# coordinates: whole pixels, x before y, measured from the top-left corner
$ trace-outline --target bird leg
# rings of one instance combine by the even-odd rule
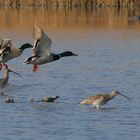
[[[99,109],[101,107],[98,105],[96,105],[96,108]]]
[[[8,64],[7,66],[4,62],[3,64],[5,67],[5,69],[8,69]]]
[[[37,70],[38,68],[38,65],[34,64],[33,70],[34,74]]]
[[[0,70],[2,70],[2,64],[0,64]]]

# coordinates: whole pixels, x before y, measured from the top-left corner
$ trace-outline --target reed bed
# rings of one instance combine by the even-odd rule
[[[139,6],[140,8],[140,0],[0,0],[0,7],[47,7],[45,8],[50,7],[112,7],[116,6],[114,7],[134,6]]]

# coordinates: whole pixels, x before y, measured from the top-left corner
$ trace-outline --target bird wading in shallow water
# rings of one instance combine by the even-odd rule
[[[9,79],[9,74],[10,72],[15,74],[21,77],[23,77],[21,75],[11,70],[6,66],[8,65],[5,65],[4,77],[1,79],[0,80],[0,89],[1,91],[6,87]],[[2,92],[0,93],[3,94]]]
[[[124,95],[120,93],[118,92],[120,91],[114,90],[110,93],[106,94],[98,94],[94,96],[91,96],[84,100],[79,103],[82,104],[91,104],[95,106],[97,108],[101,108],[99,107],[105,104],[109,101],[111,100],[116,96],[120,95],[128,99],[128,100],[132,100],[131,99]]]
[[[62,53],[58,54],[55,54],[51,52],[51,46],[52,42],[51,40],[44,31],[40,28],[36,26],[35,25],[33,32],[33,36],[35,39],[34,45],[32,49],[33,51],[32,56],[27,59],[24,63],[28,64],[32,64],[34,65],[33,70],[33,72],[36,72],[38,68],[38,65],[40,65],[51,62],[58,60],[62,57],[73,56],[77,56],[77,54],[74,54],[74,53],[70,51],[66,51]]]
[[[6,65],[5,63],[11,59],[17,57],[21,55],[24,50],[24,49],[31,48],[33,48],[31,47],[33,46],[28,43],[23,44],[20,48],[16,48],[12,42],[11,39],[3,39],[2,41],[1,39],[0,51],[0,71],[2,68],[2,64],[1,63],[4,63]]]

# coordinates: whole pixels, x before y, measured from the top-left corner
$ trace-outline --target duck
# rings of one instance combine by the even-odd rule
[[[87,99],[81,101],[80,104],[84,104],[88,105],[92,104],[93,105],[97,108],[99,108],[103,105],[107,103],[107,102],[111,100],[115,97],[119,95],[120,95],[126,98],[130,101],[132,100],[128,97],[122,94],[118,91],[116,90],[114,90],[110,93],[96,94],[96,95],[88,97]]]
[[[50,97],[46,96],[40,101],[45,102],[53,102],[60,97],[58,96]]]
[[[4,101],[6,103],[15,103],[14,99],[10,98],[12,97],[7,96]]]
[[[31,102],[53,102],[60,97],[58,96],[54,96],[50,97],[46,96],[42,99],[41,100],[37,100],[31,99]]]
[[[2,67],[3,62],[6,66],[5,62],[6,63],[8,61],[21,55],[24,50],[28,48],[33,48],[31,47],[33,46],[28,43],[23,44],[20,48],[14,47],[16,46],[12,43],[11,39],[3,39],[1,40],[0,51],[0,69],[1,71]]]
[[[9,73],[11,72],[21,77],[23,77],[18,73],[16,72],[11,70],[11,68],[10,70],[6,64],[5,66],[4,77],[0,79],[0,87],[1,95],[5,95],[2,93],[2,91],[7,85],[9,78]]]
[[[52,42],[50,38],[48,36],[40,27],[36,26],[35,26],[33,30],[33,36],[35,40],[32,50],[32,56],[27,59],[24,63],[27,64],[32,64],[34,65],[33,70],[33,72],[36,72],[38,68],[38,65],[40,65],[56,61],[57,60],[58,60],[63,57],[73,56],[77,56],[78,55],[70,51],[66,51],[59,54],[52,53],[51,50],[51,46]]]

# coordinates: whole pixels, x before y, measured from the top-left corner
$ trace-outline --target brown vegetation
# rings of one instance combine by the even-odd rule
[[[4,38],[3,33],[4,35],[9,34],[9,31],[13,30],[14,32],[17,31],[22,30],[24,37],[22,38],[26,37],[23,32],[32,32],[32,28],[35,24],[36,25],[43,27],[43,29],[47,31],[49,30],[57,32],[56,30],[64,29],[73,30],[85,29],[88,30],[101,28],[108,29],[116,29],[121,28],[125,29],[127,28],[129,29],[135,27],[136,31],[140,31],[140,26],[139,21],[132,20],[131,18],[135,15],[140,15],[140,11],[139,8],[106,8],[86,9],[77,8],[79,9],[73,9],[51,8],[46,9],[42,8],[1,8],[0,11],[1,22],[0,25],[0,37]],[[14,36],[13,34],[10,36]],[[58,35],[61,36],[63,35]]]
[[[15,7],[100,7],[115,6],[119,7],[124,6],[140,6],[140,0],[0,0],[0,6],[3,7],[8,7],[6,6]]]

